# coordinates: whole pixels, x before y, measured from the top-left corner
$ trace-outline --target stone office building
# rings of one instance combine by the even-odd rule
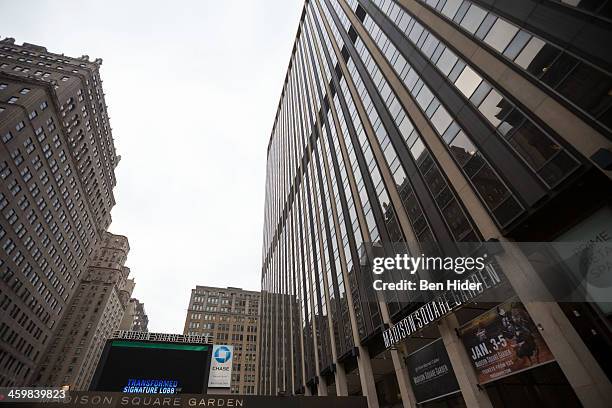
[[[126,311],[120,325],[119,330],[141,332],[148,332],[148,317],[145,311],[144,307],[144,303],[135,298],[131,298],[128,303]]]
[[[210,337],[214,344],[231,345],[234,351],[230,392],[234,394],[256,394],[258,377],[257,349],[259,342],[258,330],[260,293],[233,287],[222,288],[197,285],[191,292],[183,334]]]
[[[89,258],[111,221],[110,212],[115,203],[113,189],[116,183],[114,170],[120,159],[116,154],[100,76],[101,59],[91,60],[86,56],[75,58],[47,51],[44,47],[26,43],[19,45],[11,38],[0,39],[0,318],[0,386],[22,386],[30,383],[35,367],[39,362],[86,270]]]
[[[259,394],[366,395],[370,406],[478,407],[607,406],[612,396],[610,361],[612,357],[610,282],[597,282],[603,301],[542,301],[549,288],[544,278],[561,281],[565,274],[540,275],[533,264],[557,272],[551,260],[560,258],[564,242],[574,242],[576,252],[609,242],[612,236],[612,57],[606,40],[612,36],[610,2],[447,0],[306,0],[268,146],[262,266],[262,311],[260,335]],[[368,243],[386,255],[390,245],[416,255],[463,255],[485,250],[491,257],[487,272],[504,283],[490,290],[504,297],[473,297],[437,310],[432,303],[385,297],[372,292]],[[497,366],[486,360],[489,347],[502,351]],[[515,242],[547,242],[529,249]]]
[[[128,306],[129,300],[135,285],[134,281],[128,278],[130,270],[125,264],[129,250],[129,243],[127,237],[106,232],[93,255],[90,265],[68,307],[34,377],[34,385],[52,387],[69,386],[71,390],[82,391],[88,390],[106,342],[119,327]]]

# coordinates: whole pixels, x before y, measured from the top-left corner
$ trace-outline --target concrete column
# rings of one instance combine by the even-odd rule
[[[408,374],[404,363],[402,354],[397,351],[399,350],[391,350],[390,352],[392,359],[394,367],[396,377],[400,391],[403,407],[408,408],[412,408],[417,407],[415,397],[412,388],[411,384],[409,381]]]
[[[396,345],[397,350],[392,350],[392,359],[398,358],[398,362],[396,366],[396,376],[399,378],[405,378],[408,383],[408,387],[403,391],[400,385],[400,390],[404,407],[417,407],[416,398],[412,389],[412,385],[409,381],[409,375],[408,370],[405,363],[405,357],[408,355],[405,344],[401,343]]]
[[[409,381],[407,370],[405,370],[402,356],[397,349],[392,349],[390,352],[393,364],[397,382],[399,387],[403,406],[406,408],[411,408],[416,407],[416,400]],[[387,305],[381,298],[381,294],[377,292],[378,302],[383,320],[383,322],[390,326],[392,325],[388,310]]]
[[[347,289],[346,294],[349,306],[353,341],[359,353],[357,360],[362,393],[367,399],[369,408],[379,408],[370,357],[366,348],[361,345],[359,338],[354,306],[351,291]],[[363,233],[365,242],[371,241],[365,216],[355,177],[349,166],[347,169],[349,183],[357,211],[357,216],[361,230]],[[341,51],[336,42],[328,22],[324,18],[323,27],[330,37],[334,53],[338,56],[341,56]],[[345,163],[349,163],[350,157],[344,139],[339,137],[340,152]],[[331,111],[334,124],[338,135],[343,135],[338,116],[333,103],[330,110]],[[338,58],[338,62],[345,74],[345,78],[352,84],[349,74],[347,77],[348,69],[342,59]],[[350,281],[346,268],[342,268],[343,275],[345,284],[348,285]],[[320,12],[323,13],[323,5],[317,0],[313,3],[319,7]],[[316,53],[320,64],[324,62],[317,48]],[[331,95],[331,91],[328,83],[325,83],[325,87],[328,94]],[[342,257],[342,250],[339,255]],[[357,105],[361,106],[357,101]],[[356,92],[353,87],[353,92]]]
[[[336,367],[335,377],[336,393],[337,396],[348,396],[348,386],[346,374],[345,370],[342,363],[337,362],[335,367]]]
[[[412,408],[416,407],[416,400],[412,391],[412,386],[408,377],[408,370],[406,370],[404,364],[403,359],[397,350],[391,350],[391,359],[393,362],[393,367],[395,371],[395,378],[397,379],[397,383],[399,387],[402,398],[402,403],[405,408]]]
[[[379,408],[379,404],[378,401],[370,356],[366,348],[362,346],[358,346],[359,353],[358,360],[358,366],[361,385],[363,395],[366,396],[369,408]]]
[[[309,386],[305,386],[305,388],[304,395],[307,396],[312,396],[312,394]]]
[[[328,395],[327,388],[327,382],[324,376],[320,375],[318,376],[319,382],[317,387],[318,395],[319,396],[326,396]]]
[[[486,392],[478,387],[478,381],[469,357],[455,330],[459,326],[456,315],[452,314],[440,320],[439,329],[442,338],[459,385],[465,402],[468,407],[474,407],[491,408],[492,404]]]
[[[584,407],[594,407],[599,408],[609,407],[612,400],[612,385],[599,365],[557,303],[553,301],[541,301],[550,298],[548,291],[536,272],[520,250],[514,243],[507,241],[501,241],[505,253],[495,256],[510,283],[524,305],[530,316],[540,329],[541,334],[562,370]]]

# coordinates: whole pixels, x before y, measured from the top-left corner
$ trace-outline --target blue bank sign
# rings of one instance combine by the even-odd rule
[[[232,352],[229,348],[228,346],[222,345],[215,348],[213,356],[216,361],[221,364],[225,363],[230,360],[232,359]]]

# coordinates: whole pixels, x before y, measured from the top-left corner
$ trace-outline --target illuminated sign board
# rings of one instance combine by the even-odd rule
[[[168,342],[119,339],[109,339],[106,344],[90,387],[92,391],[120,392],[128,394],[145,394],[172,395],[190,393],[206,393],[209,373],[212,345],[199,343],[193,344],[182,342]]]
[[[161,380],[139,379],[129,379],[126,386],[123,388],[122,392],[127,393],[161,394],[175,394],[178,387],[178,381],[174,380]]]

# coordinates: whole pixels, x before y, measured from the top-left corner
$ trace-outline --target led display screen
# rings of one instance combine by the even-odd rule
[[[105,347],[92,382],[90,389],[96,391],[148,394],[157,394],[206,393],[209,373],[212,346],[208,345],[122,340],[109,340]]]

